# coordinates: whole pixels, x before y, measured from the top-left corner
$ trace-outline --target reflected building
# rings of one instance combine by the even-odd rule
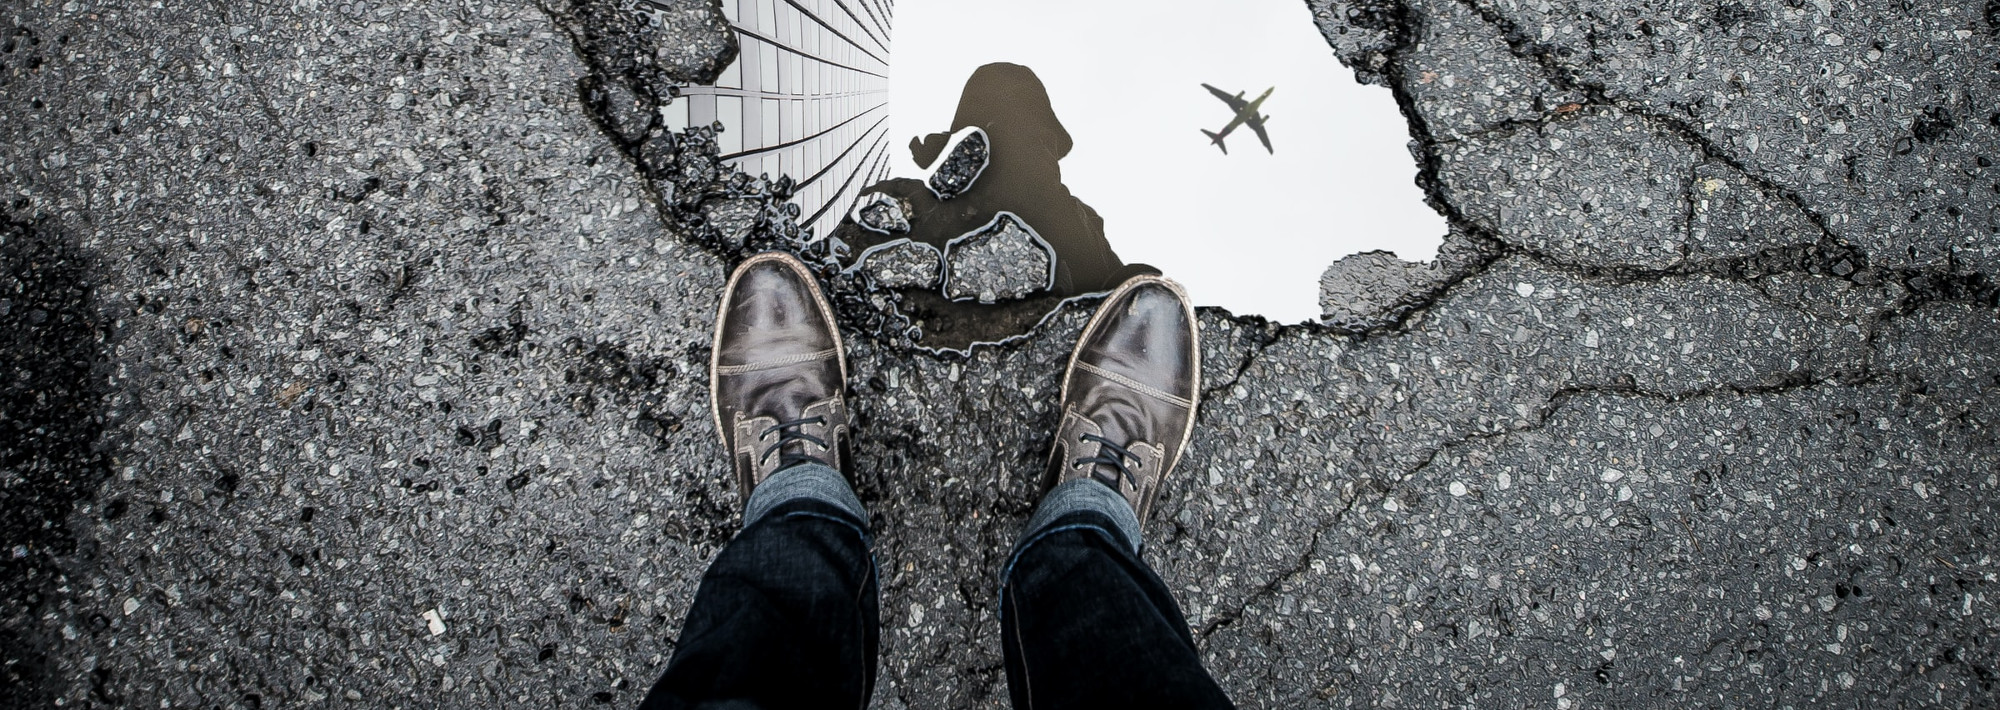
[[[740,56],[712,86],[683,86],[682,97],[662,108],[668,127],[677,130],[719,122],[726,128],[717,138],[725,161],[752,175],[791,176],[798,186],[792,201],[800,206],[800,226],[821,238],[831,233],[862,188],[884,178],[889,172],[888,105],[891,0],[719,0],[740,41]]]

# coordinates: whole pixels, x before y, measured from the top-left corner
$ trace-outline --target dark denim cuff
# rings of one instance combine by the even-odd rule
[[[1120,494],[1095,479],[1085,477],[1064,482],[1045,495],[1025,527],[1021,539],[1024,543],[1031,542],[1054,523],[1068,514],[1084,511],[1098,512],[1111,520],[1113,526],[1137,554],[1142,544],[1141,524],[1129,502]]]
[[[868,520],[868,514],[841,472],[823,464],[803,463],[778,471],[755,488],[747,502],[742,524],[746,528],[783,503],[800,498],[822,501],[851,515],[858,522],[865,526]]]

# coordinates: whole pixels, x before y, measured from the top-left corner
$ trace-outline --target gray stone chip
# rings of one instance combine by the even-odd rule
[[[942,256],[936,248],[929,245],[904,239],[873,248],[862,255],[860,268],[871,276],[876,284],[884,288],[897,289],[913,288],[928,289],[938,286],[943,265]]]
[[[747,235],[756,224],[756,220],[760,207],[757,202],[747,199],[731,199],[703,204],[703,214],[708,223],[716,228],[723,242],[733,247],[741,247],[745,242]]]
[[[954,300],[976,299],[983,303],[1017,299],[1051,287],[1055,256],[1051,246],[1011,212],[1001,212],[988,226],[953,240],[946,247],[945,257],[949,270],[945,285],[945,295]]]
[[[858,199],[850,217],[859,225],[875,232],[886,234],[906,234],[912,229],[907,216],[913,211],[908,201],[881,193],[872,193]]]
[[[939,164],[926,181],[929,188],[942,200],[949,200],[968,191],[986,167],[991,155],[991,147],[984,131],[976,127],[968,127],[957,132]]]

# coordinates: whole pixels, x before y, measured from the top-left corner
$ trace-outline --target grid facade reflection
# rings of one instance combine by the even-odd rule
[[[726,129],[718,138],[724,160],[751,175],[790,175],[799,185],[792,201],[801,207],[800,225],[820,237],[831,233],[862,188],[888,176],[889,163],[887,95],[892,0],[720,0],[724,13],[738,34],[741,53],[713,86],[683,86],[681,99],[663,108],[669,127],[677,129],[720,121]]]

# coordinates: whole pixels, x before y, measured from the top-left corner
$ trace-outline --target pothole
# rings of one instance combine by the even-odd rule
[[[894,178],[921,178],[941,133],[999,121],[1049,127],[1011,138],[1036,144],[1011,148],[994,135],[995,172],[1016,155],[1056,156],[1032,166],[1046,186],[1032,190],[1018,184],[975,185],[963,198],[980,204],[946,210],[953,227],[1044,201],[1072,204],[1090,220],[1087,256],[1059,243],[1065,230],[1028,221],[1057,244],[1063,258],[1091,259],[1093,276],[1141,263],[1185,283],[1196,303],[1291,324],[1320,318],[1319,279],[1330,263],[1346,255],[1383,249],[1407,261],[1431,260],[1446,230],[1445,220],[1424,203],[1407,124],[1388,88],[1361,85],[1334,55],[1304,1],[1253,0],[1200,7],[1120,0],[1089,3],[1037,0],[1001,3],[908,0],[896,6],[891,133],[901,148],[890,165]],[[1270,90],[1256,114],[1267,117],[1268,151],[1248,124],[1238,124],[1217,145],[1202,132],[1220,132],[1237,113],[1207,87],[1247,103]],[[995,81],[994,62],[1027,67],[1034,80]],[[1104,287],[1077,281],[1056,295],[1072,295]],[[981,195],[991,188],[1015,195]]]
[[[1133,274],[1163,272],[1187,284],[1197,303],[1282,322],[1347,322],[1341,295],[1359,283],[1352,272],[1397,272],[1387,281],[1426,281],[1410,261],[1431,259],[1446,227],[1422,199],[1406,126],[1387,88],[1361,86],[1335,57],[1304,6],[1290,0],[1258,0],[1202,13],[1129,2],[1079,7],[1038,0],[990,7],[966,2],[906,2],[894,8],[895,44],[887,0],[671,2],[667,0],[575,0],[558,11],[593,71],[579,86],[592,115],[647,177],[672,228],[728,256],[777,247],[799,252],[822,269],[848,317],[896,342],[928,349],[960,349],[1025,333],[1066,299],[1107,290]],[[1248,121],[1214,141],[1238,108],[1269,88],[1268,100],[1242,117],[1265,122],[1269,151]],[[717,31],[734,35],[734,53],[712,48]],[[1349,261],[1328,269],[1341,256],[1381,250],[1396,253]],[[888,102],[891,76],[897,83],[895,112]]]

